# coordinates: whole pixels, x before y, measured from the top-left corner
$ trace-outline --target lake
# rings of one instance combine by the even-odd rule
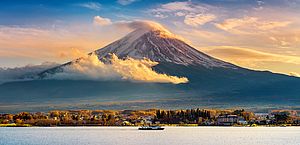
[[[166,129],[162,131],[145,131],[137,130],[137,127],[39,127],[17,128],[2,127],[0,130],[0,144],[3,145],[78,145],[90,145],[94,144],[101,145],[201,145],[276,145],[300,145],[300,127],[256,127],[252,128],[248,127],[166,127]]]

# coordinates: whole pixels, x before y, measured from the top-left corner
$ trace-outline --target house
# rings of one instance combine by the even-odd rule
[[[238,116],[236,115],[231,115],[225,114],[227,115],[218,116],[217,121],[217,125],[228,126],[230,126],[238,123]]]
[[[297,111],[293,110],[272,110],[270,114],[275,115],[279,115],[277,114],[281,115],[286,114],[288,116],[294,117],[298,116]]]
[[[241,125],[247,125],[249,123],[242,117],[238,117],[237,123]]]
[[[270,115],[267,113],[254,113],[255,116],[257,120],[266,120],[270,119],[271,115]],[[273,116],[273,115],[272,114],[272,116]]]

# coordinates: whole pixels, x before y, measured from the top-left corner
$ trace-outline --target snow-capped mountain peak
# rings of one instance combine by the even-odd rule
[[[184,40],[181,37],[172,33],[164,27],[161,24],[150,21],[143,21],[131,27],[135,27],[135,29],[130,33],[126,36],[123,38],[129,38],[133,41],[140,37],[146,33],[152,32],[152,33],[158,37],[173,39],[177,39]],[[140,26],[135,26],[138,25]]]
[[[102,48],[95,51],[99,58],[99,59],[108,58],[111,53],[116,54],[119,58],[123,58],[130,57],[136,59],[140,59],[147,58],[153,61],[162,62],[168,62],[177,64],[190,65],[192,64],[201,65],[208,67],[236,67],[229,63],[216,59],[205,54],[195,49],[186,43],[184,41],[181,37],[174,34],[169,31],[161,25],[157,23],[153,22],[145,22],[145,25],[139,27],[124,37]]]

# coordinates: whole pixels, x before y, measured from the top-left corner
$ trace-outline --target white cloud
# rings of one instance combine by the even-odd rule
[[[72,79],[79,80],[83,79],[100,80],[127,80],[137,82],[141,82],[164,83],[171,83],[176,84],[183,83],[187,83],[188,79],[184,77],[169,76],[169,75],[157,73],[151,68],[159,63],[155,62],[148,59],[137,60],[130,58],[124,59],[126,60],[119,59],[116,55],[112,54],[110,61],[112,63],[106,64],[101,62],[95,54],[84,56],[75,62],[68,66],[64,67],[63,72],[57,73],[50,77],[52,79]]]
[[[181,16],[185,16],[186,14],[186,13],[179,11],[181,12],[176,12],[175,15],[181,17]]]
[[[133,30],[141,29],[144,31],[140,31],[140,34],[144,34],[142,33],[147,32],[150,30],[161,30],[160,36],[163,37],[174,38],[179,39],[188,43],[188,40],[187,40],[180,36],[172,33],[162,25],[159,23],[153,21],[145,20],[137,20],[135,21],[121,21],[115,22],[113,26],[117,26],[115,27],[121,30],[122,29],[128,29],[132,31]]]
[[[211,6],[202,4],[194,3],[190,1],[187,1],[183,2],[172,2],[160,5],[158,8],[151,10],[154,12],[187,12],[192,13],[190,12],[196,13],[200,13],[210,10],[208,9],[212,7]]]
[[[176,11],[182,10],[183,11],[195,11],[195,7],[194,9],[193,6],[192,7],[191,2],[172,2],[170,3],[169,3],[161,5],[161,8],[157,9],[158,11],[162,11],[163,13],[163,11],[167,12]]]
[[[165,16],[163,17],[172,16],[179,16],[177,17],[185,16],[189,14],[194,14],[192,15],[199,14],[203,14],[207,12],[208,12],[209,9],[212,8],[211,6],[207,5],[192,3],[191,1],[187,1],[185,2],[172,2],[160,5],[160,6],[156,8],[151,10],[151,12],[155,17],[160,16],[160,17]]]
[[[158,12],[154,14],[154,17],[161,18],[167,18],[168,16],[160,13]]]
[[[112,24],[111,20],[107,18],[104,18],[100,16],[95,16],[94,19],[94,24],[97,25],[104,26]]]
[[[257,6],[258,4],[260,6],[265,4],[265,2],[260,0],[258,0],[257,2]]]
[[[153,16],[159,18],[163,18],[172,17],[176,19],[179,17],[184,17],[184,23],[191,26],[196,26],[203,25],[215,19],[216,17],[215,15],[210,13],[214,7],[212,6],[198,3],[194,3],[190,1],[186,1],[184,2],[172,2],[160,5],[160,6],[150,11]]]
[[[33,77],[39,73],[45,70],[59,65],[57,63],[49,62],[44,62],[44,63],[37,65],[27,65],[22,67],[8,68],[0,68],[0,83],[8,82],[13,81],[19,81],[24,80],[22,81],[29,79],[33,79],[30,77]]]
[[[86,3],[82,3],[77,5],[79,6],[90,9],[95,10],[97,11],[101,9],[101,4],[97,2],[90,2]]]
[[[215,15],[211,14],[200,14],[194,15],[188,14],[190,15],[186,15],[184,21],[184,23],[188,25],[195,26],[203,25],[214,20],[216,17]]]
[[[233,18],[224,20],[222,23],[216,23],[215,26],[220,29],[233,33],[247,34],[270,30],[282,27],[286,27],[287,26],[292,22],[288,21],[270,21],[262,20],[256,17],[250,17],[246,16],[242,18]]]
[[[156,29],[161,29],[165,31],[169,31],[160,24],[156,22],[147,20],[137,20],[135,21],[120,21],[115,23],[116,26],[121,27],[126,27],[134,30],[137,29],[143,29],[147,30]]]
[[[118,0],[117,2],[122,5],[128,5],[134,2],[139,1],[137,0]]]

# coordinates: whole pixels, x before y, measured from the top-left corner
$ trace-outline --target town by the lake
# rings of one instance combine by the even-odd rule
[[[258,113],[247,111],[243,109],[229,109],[225,110],[203,109],[195,108],[197,109],[177,110],[162,110],[158,109],[138,110],[55,110],[47,112],[37,112],[33,113],[27,112],[22,112],[14,114],[0,114],[0,127],[16,127],[45,126],[145,126],[149,125],[170,126],[246,126],[250,127],[263,126],[280,126],[284,127],[289,126],[300,126],[300,117],[298,112],[294,110],[272,110],[268,112]]]

